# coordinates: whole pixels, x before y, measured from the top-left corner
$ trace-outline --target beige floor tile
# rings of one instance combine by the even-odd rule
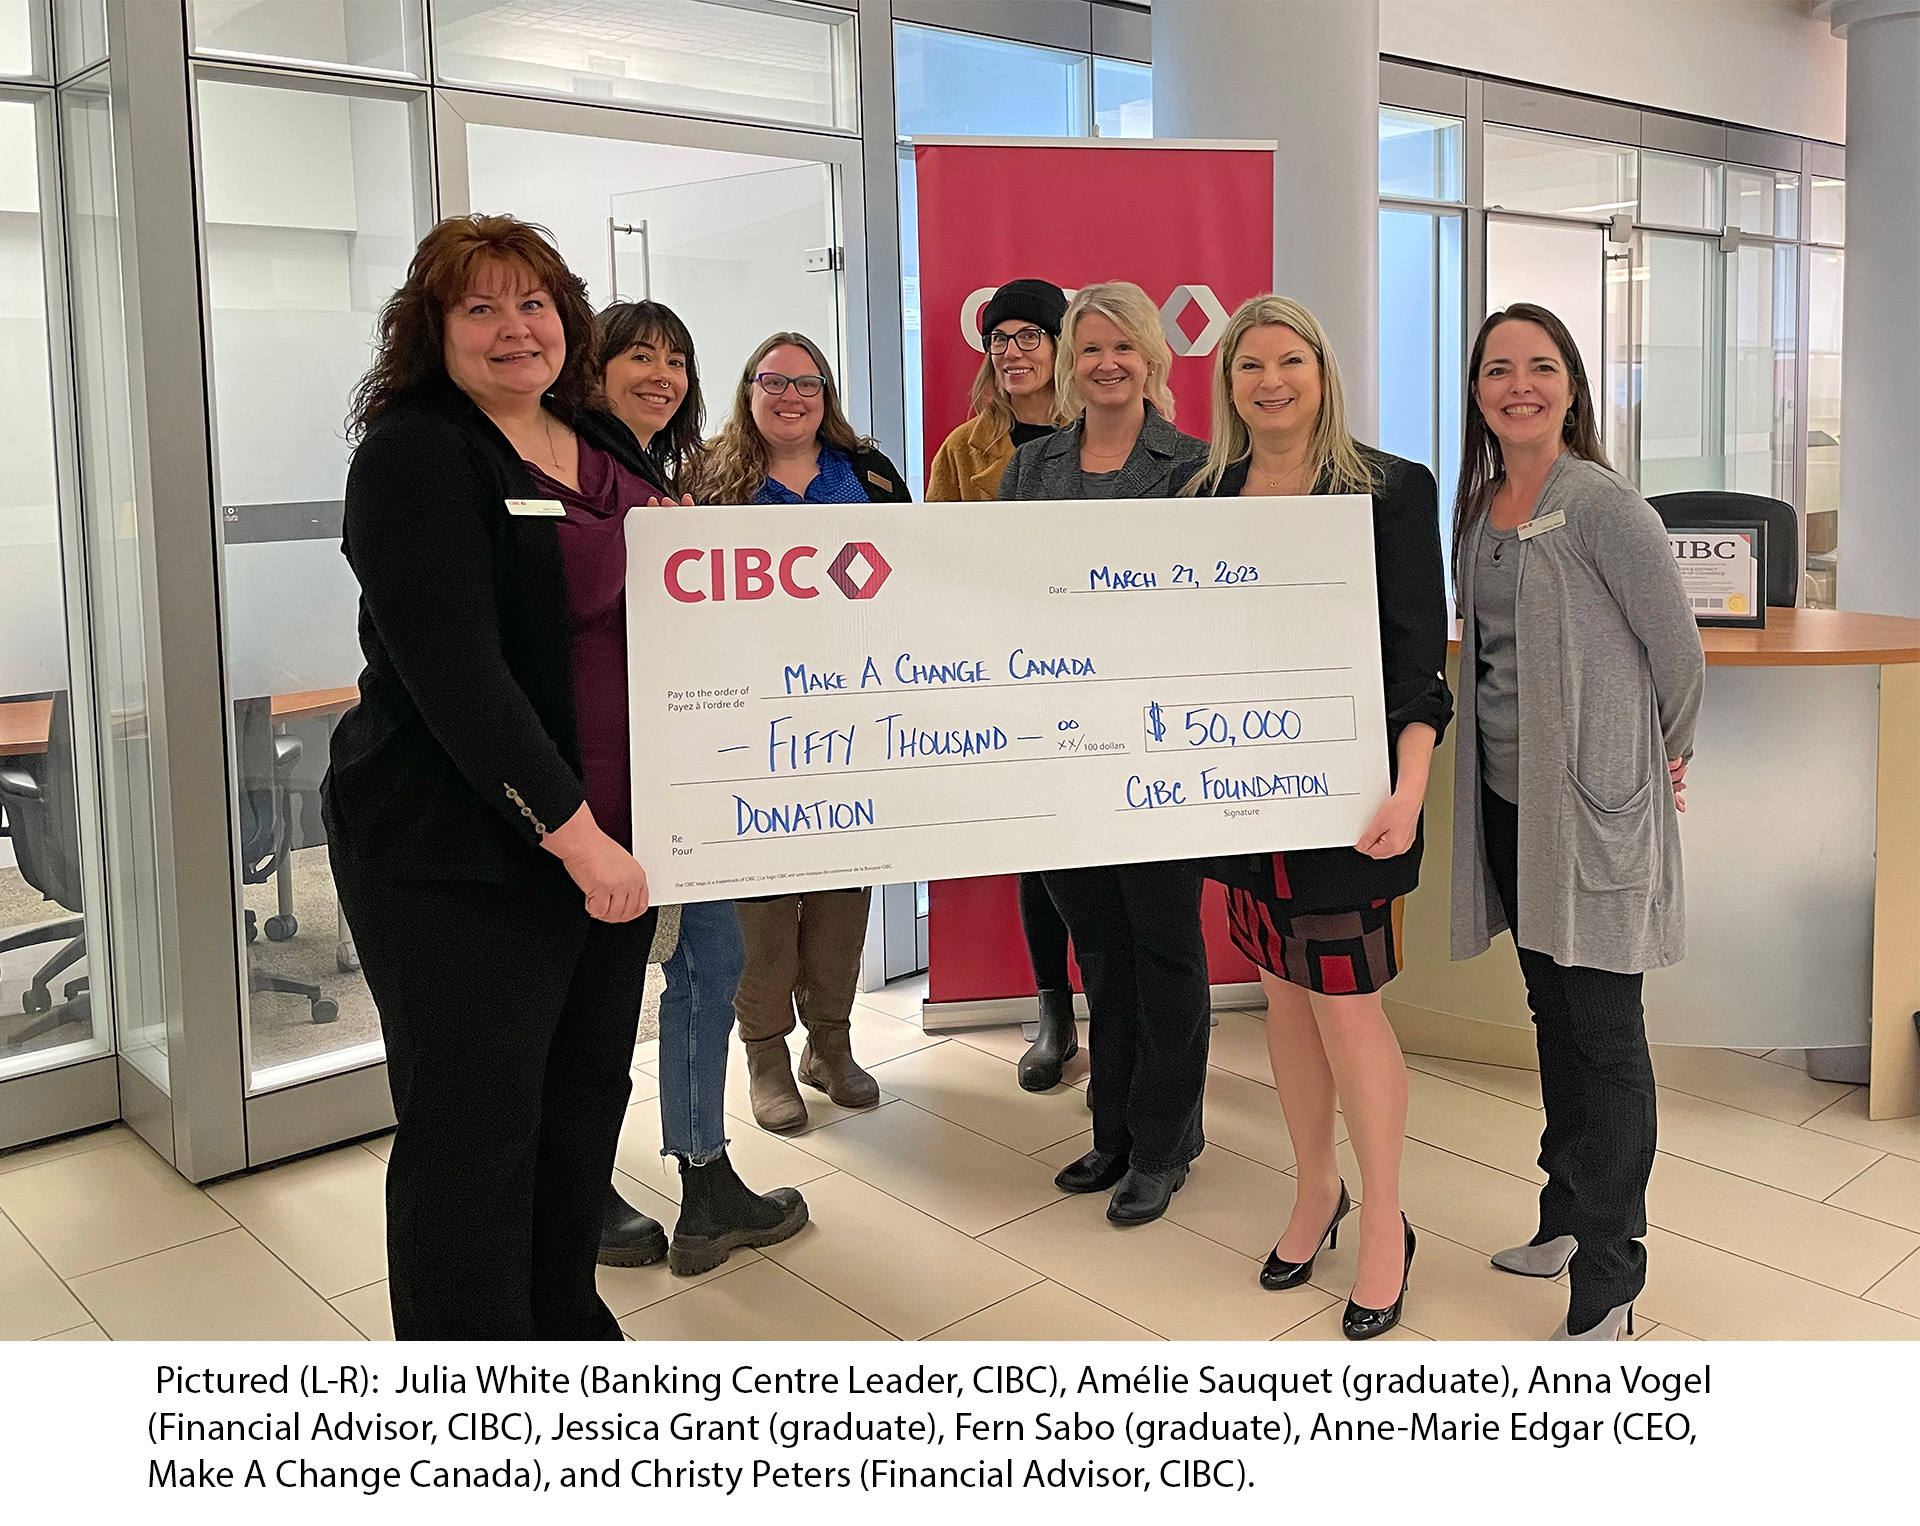
[[[1079,1158],[1093,1148],[1093,1136],[1090,1128],[1084,1132],[1033,1153],[1031,1158],[1040,1162],[1055,1171]]]
[[[1648,1193],[1648,1221],[1675,1233],[1847,1293],[1860,1296],[1920,1246],[1920,1235],[1835,1207],[1662,1153],[1657,1157]]]
[[[1920,1316],[1920,1253],[1916,1253],[1874,1285],[1866,1295],[1869,1300],[1914,1316]]]
[[[1635,1309],[1656,1323],[1673,1326],[1705,1340],[1920,1340],[1920,1320],[1654,1227],[1647,1234],[1648,1283]]]
[[[895,1058],[872,1069],[876,1080],[885,1091],[1026,1155],[1085,1130],[1088,1124],[1084,1098],[1070,1087],[1039,1094],[1026,1093],[1018,1087],[1015,1065],[967,1044],[944,1043]]]
[[[1329,1300],[1308,1287],[1274,1295],[1258,1285],[1259,1263],[1166,1219],[1124,1230],[1105,1221],[1106,1195],[1091,1194],[1066,1200],[985,1236],[983,1242],[1150,1331],[1173,1339],[1268,1340],[1315,1314]]]
[[[235,1222],[208,1196],[185,1180],[136,1137],[114,1145],[54,1160],[0,1176],[0,1208],[61,1276],[68,1278],[231,1229]]]
[[[1808,1130],[1851,1142],[1869,1149],[1898,1155],[1911,1160],[1920,1160],[1920,1116],[1875,1121],[1868,1118],[1868,1090],[1862,1086],[1808,1121],[1804,1126]]]
[[[938,1341],[979,1340],[1061,1341],[1157,1341],[1162,1338],[1058,1284],[1043,1281],[926,1337]]]
[[[1537,1225],[1539,1187],[1509,1174],[1410,1138],[1404,1148],[1401,1177],[1402,1207],[1417,1230],[1427,1230],[1490,1256],[1496,1251],[1529,1240]],[[1338,1152],[1342,1174],[1356,1202],[1361,1198],[1363,1185],[1350,1144],[1343,1144]]]
[[[1286,1170],[1294,1164],[1294,1154],[1279,1101],[1271,1084],[1253,1081],[1241,1075],[1215,1067],[1209,1069],[1205,1094],[1203,1124],[1207,1141],[1276,1170]],[[1342,1122],[1336,1114],[1336,1137],[1346,1138]]]
[[[390,1341],[395,1340],[388,1283],[384,1280],[329,1299],[333,1307],[370,1341]]]
[[[876,991],[856,993],[856,1004],[891,1017],[909,1021],[917,1027],[920,1019],[920,1009],[927,996],[929,978],[924,974],[901,978]]]
[[[771,1341],[888,1340],[890,1334],[776,1264],[762,1258],[734,1272],[642,1308],[621,1320],[622,1328],[637,1341]]]
[[[914,1340],[990,1305],[1041,1279],[1035,1272],[895,1198],[844,1173],[834,1173],[808,1189],[811,1224],[792,1240],[764,1249],[764,1255],[896,1336]]]
[[[637,1043],[634,1050],[634,1065],[657,1066],[659,1041],[655,1038]]]
[[[652,1073],[636,1066],[630,1071],[631,1091],[628,1106],[646,1104],[658,1107],[659,1085],[657,1077]]]
[[[1430,1056],[1408,1054],[1405,1059],[1409,1067],[1536,1110],[1542,1107],[1538,1070]]]
[[[1333,1301],[1307,1320],[1275,1338],[1280,1341],[1295,1342],[1333,1342],[1348,1345],[1342,1326],[1344,1301]],[[1403,1319],[1402,1323],[1382,1336],[1373,1337],[1370,1343],[1408,1341],[1427,1342],[1431,1339],[1409,1328]]]
[[[390,1131],[361,1141],[359,1146],[370,1151],[383,1161],[390,1159],[394,1134]]]
[[[1416,1231],[1416,1253],[1409,1277],[1402,1322],[1417,1333],[1436,1340],[1544,1340],[1567,1311],[1567,1290],[1551,1281],[1513,1276],[1495,1269],[1481,1250],[1458,1244],[1432,1232]],[[1317,1257],[1312,1285],[1344,1302],[1350,1293],[1356,1273],[1359,1235],[1343,1236],[1339,1248]]]
[[[1545,1181],[1536,1165],[1543,1114],[1537,1110],[1419,1070],[1409,1070],[1409,1136],[1533,1183]]]
[[[1889,1155],[1882,1158],[1827,1199],[1831,1205],[1920,1233],[1920,1163],[1901,1156]]]
[[[663,1261],[644,1267],[621,1268],[596,1266],[596,1286],[602,1298],[616,1318],[732,1272],[759,1258],[759,1252],[750,1248],[736,1248],[720,1266],[690,1279],[674,1276]],[[615,1172],[614,1185],[630,1205],[659,1221],[670,1237],[678,1217],[678,1204],[622,1172]]]
[[[724,1108],[730,1119],[729,1133],[741,1126],[757,1130],[752,1114],[750,1077],[744,1048],[736,1038],[732,1046],[726,1078]],[[861,1116],[872,1109],[851,1109],[839,1107],[821,1089],[796,1082],[797,1090],[807,1110],[807,1121],[800,1129],[777,1137],[789,1138],[844,1119]],[[797,1032],[789,1041],[791,1063],[796,1070],[805,1036]],[[863,1066],[879,1062],[861,1052],[856,1039],[855,1056]],[[884,1105],[894,1099],[882,1088],[879,1105]],[[894,1023],[892,1019],[874,1018],[878,1022]]]
[[[920,1026],[917,1000],[907,1012],[895,1012],[856,1004],[851,1016],[853,1050],[861,1065],[869,1067],[901,1055],[949,1041],[942,1035],[928,1035]],[[804,1031],[797,1029],[794,1038],[796,1055],[800,1041],[804,1040]]]
[[[1636,1340],[1683,1342],[1698,1342],[1699,1338],[1683,1332],[1664,1324],[1643,1325],[1636,1317]]]
[[[1758,1049],[1734,1048],[1731,1052],[1745,1055],[1755,1058],[1765,1058],[1774,1051],[1762,1048]]]
[[[0,1175],[21,1169],[123,1143],[137,1136],[123,1124],[113,1124],[105,1127],[0,1154]]]
[[[88,1313],[39,1254],[9,1221],[0,1217],[0,1340],[30,1340],[45,1337],[83,1323]]]
[[[764,1192],[781,1185],[801,1186],[833,1169],[812,1156],[747,1121],[728,1120],[729,1157],[742,1179],[757,1191]],[[619,1170],[677,1204],[679,1196],[678,1165],[673,1159],[660,1155],[661,1133],[658,1109],[648,1105],[628,1108],[615,1159]]]
[[[813,1132],[797,1141],[799,1148],[968,1235],[978,1235],[1058,1199],[1053,1168],[902,1101]]]
[[[1816,1200],[1824,1200],[1874,1162],[1876,1150],[1814,1131],[1813,1124],[1797,1127],[1685,1093],[1660,1088],[1658,1096],[1658,1143],[1662,1151]],[[1835,1108],[1846,1107],[1851,1099],[1843,1099]]]
[[[107,1341],[111,1338],[95,1323],[89,1322],[77,1327],[39,1338],[48,1341]]]
[[[1209,1064],[1268,1087],[1272,1086],[1272,1072],[1267,1043],[1267,1027],[1264,1018],[1242,1010],[1221,1010],[1215,1014],[1217,1021],[1210,1034]]]
[[[1797,1068],[1804,1071],[1805,1061],[1805,1050],[1777,1048],[1765,1052],[1761,1057],[1775,1064]]]
[[[1844,1096],[1851,1088],[1840,1084],[1816,1081],[1801,1071],[1726,1049],[1657,1045],[1651,1050],[1658,1085],[1788,1123],[1801,1124]]]
[[[329,1299],[384,1277],[386,1269],[384,1186],[387,1167],[365,1150],[349,1146],[224,1182],[209,1188],[207,1194],[320,1294]]]
[[[360,1340],[356,1328],[245,1231],[233,1230],[70,1279],[73,1290],[110,1336],[117,1340]]]
[[[657,1062],[637,1062],[632,1068],[635,1073],[649,1075],[657,1080],[658,1074]]]
[[[1187,1181],[1173,1197],[1167,1217],[1186,1228],[1259,1262],[1264,1260],[1285,1224],[1297,1184],[1292,1176],[1212,1144],[1193,1164]]]

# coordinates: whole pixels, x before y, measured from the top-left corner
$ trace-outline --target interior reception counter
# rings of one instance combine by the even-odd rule
[[[1806,609],[1772,609],[1765,631],[1703,629],[1709,676],[1682,821],[1690,953],[1680,966],[1648,975],[1646,990],[1649,1037],[1656,1043],[1860,1052],[1870,1047],[1871,1115],[1876,1118],[1920,1114],[1920,1047],[1913,1014],[1920,1009],[1920,620]],[[1448,960],[1448,864],[1452,851],[1453,756],[1450,740],[1436,755],[1428,799],[1424,882],[1404,907],[1404,973],[1388,989],[1388,1010],[1410,1050],[1530,1064],[1531,1035],[1498,1030],[1527,1023],[1524,990],[1509,939],[1469,963]]]

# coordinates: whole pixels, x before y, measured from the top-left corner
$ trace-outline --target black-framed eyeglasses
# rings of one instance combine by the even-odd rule
[[[1010,342],[1022,351],[1032,352],[1039,347],[1046,332],[1037,326],[1027,326],[1010,334],[996,329],[985,337],[989,354],[1005,354]]]
[[[811,398],[821,395],[825,385],[825,378],[816,374],[793,376],[770,372],[762,372],[755,375],[754,380],[769,397],[783,395],[791,385],[797,395],[803,398]]]

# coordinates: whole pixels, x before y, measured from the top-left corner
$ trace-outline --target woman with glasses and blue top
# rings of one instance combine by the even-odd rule
[[[808,1222],[806,1203],[793,1187],[759,1195],[743,1185],[728,1158],[723,1100],[734,999],[744,962],[744,947],[734,903],[720,900],[663,908],[653,956],[663,960],[665,988],[660,1001],[658,1074],[662,1153],[680,1161],[682,1187],[680,1211],[670,1246],[662,1226],[609,1189],[603,1214],[598,1259],[605,1266],[642,1266],[666,1258],[671,1272],[691,1276],[724,1263],[733,1248],[765,1246],[789,1238]],[[704,409],[692,336],[676,313],[658,302],[616,303],[598,316],[594,367],[609,410],[630,430],[657,483],[675,494],[700,448]]]
[[[1022,279],[1003,284],[981,310],[979,329],[985,354],[971,390],[972,416],[950,434],[932,460],[927,487],[927,502],[979,502],[995,500],[1002,478],[1018,447],[1045,437],[1068,420],[1061,414],[1054,378],[1057,344],[1068,301],[1061,288],[1039,279]],[[1068,964],[1069,934],[1038,873],[1019,875],[1019,910],[1038,994],[1038,1032],[1016,1069],[1019,1086],[1041,1093],[1059,1085],[1064,1066],[1079,1050]]]
[[[751,1110],[760,1127],[781,1133],[803,1127],[807,1120],[787,1044],[797,1012],[808,1033],[797,1074],[840,1107],[867,1108],[878,1103],[878,1084],[852,1058],[850,1017],[866,930],[871,888],[853,887],[737,902],[747,955],[735,1002],[736,1021],[748,1056]],[[726,426],[706,445],[692,478],[695,500],[709,504],[814,504],[912,501],[900,473],[870,439],[857,434],[845,416],[828,362],[817,344],[802,334],[782,331],[760,343],[743,369]]]

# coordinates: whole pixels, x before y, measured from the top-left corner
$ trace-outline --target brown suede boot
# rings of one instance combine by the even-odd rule
[[[836,1105],[847,1108],[872,1108],[879,1100],[879,1088],[873,1077],[856,1063],[851,1053],[849,1027],[809,1029],[809,1036],[800,1061],[798,1075],[799,1081],[824,1091]]]
[[[755,1121],[762,1129],[774,1132],[787,1132],[801,1127],[807,1122],[807,1112],[794,1081],[791,1065],[791,1054],[784,1037],[746,1042],[750,1087],[750,1104]]]

